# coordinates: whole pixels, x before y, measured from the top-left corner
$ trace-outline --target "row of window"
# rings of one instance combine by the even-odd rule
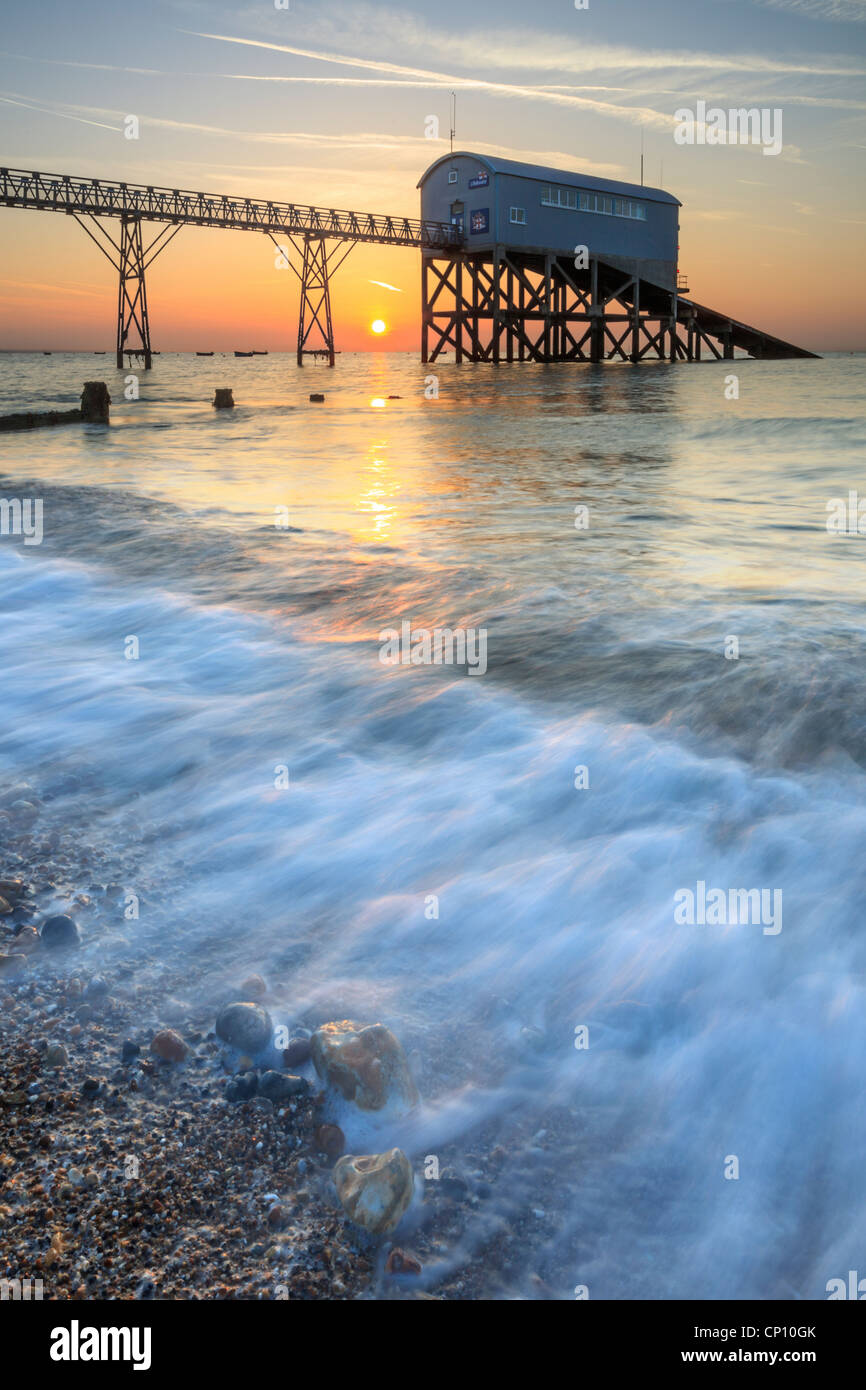
[[[541,205],[646,220],[646,205],[631,199],[615,197],[611,195],[548,185],[541,188]]]
[[[647,216],[646,205],[636,200],[562,186],[542,185],[540,203],[545,206],[645,220]],[[508,220],[513,224],[526,225],[526,208],[511,206]],[[479,173],[469,181],[469,187],[485,185],[489,182],[487,174]],[[457,170],[451,169],[448,176],[449,183],[457,183]]]

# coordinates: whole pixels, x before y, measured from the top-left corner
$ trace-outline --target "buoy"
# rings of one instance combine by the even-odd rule
[[[318,393],[312,393],[309,398],[310,402],[321,403],[325,401],[325,397],[324,394]]]
[[[233,392],[231,388],[216,388],[213,403],[214,408],[221,409],[227,409],[234,408]]]

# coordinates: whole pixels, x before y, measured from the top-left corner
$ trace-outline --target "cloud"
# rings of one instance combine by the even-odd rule
[[[432,81],[450,89],[479,91],[491,95],[540,101],[587,110],[635,123],[670,128],[674,123],[672,114],[645,107],[630,107],[579,96],[549,88],[525,86],[520,84],[498,82],[415,68],[378,59],[370,59],[320,52],[295,46],[196,31],[182,31],[210,40],[273,51],[322,62],[374,71],[391,76],[419,80],[427,84]]]
[[[854,65],[844,56],[780,56],[770,54],[641,47],[571,39],[560,32],[546,33],[537,27],[524,29],[487,26],[483,29],[432,27],[414,13],[353,1],[349,3],[330,3],[326,9],[299,10],[293,14],[293,33],[300,40],[350,50],[356,57],[350,59],[316,49],[277,44],[267,39],[242,39],[210,34],[204,36],[326,61],[357,64],[397,72],[402,65],[387,62],[383,53],[423,54],[425,61],[449,61],[476,72],[483,61],[484,70],[535,71],[566,73],[614,72],[620,82],[624,73],[667,70],[675,74],[691,68],[708,72],[848,76],[863,75],[862,59]],[[778,0],[779,4],[837,7],[861,11],[866,0]],[[254,30],[263,26],[259,11],[249,8],[240,15]],[[406,69],[405,74],[423,75],[418,69]]]
[[[446,150],[446,141],[389,132],[362,131],[335,133],[307,131],[245,131],[197,122],[139,114],[141,129],[149,127],[245,141],[260,145],[291,146],[321,151],[347,152],[355,156],[368,152],[387,153],[415,175],[420,166],[425,167]],[[525,162],[554,166],[605,177],[615,177],[623,172],[619,164],[601,162],[556,150],[516,150],[512,147],[481,141],[473,143],[475,152],[521,159]],[[78,120],[119,134],[123,126],[108,124],[108,118],[123,122],[125,113],[114,109],[56,102],[37,106],[14,95],[0,95],[0,100],[67,119]],[[270,172],[283,179],[286,170],[282,167],[244,164],[211,165],[215,169]],[[328,165],[328,172],[358,172],[355,164],[352,170],[338,171]],[[322,173],[322,165],[310,166],[317,173]],[[293,176],[304,166],[293,165]]]
[[[763,7],[793,13],[807,19],[838,22],[866,22],[866,0],[754,0]]]
[[[63,285],[23,280],[11,280],[4,277],[3,284],[4,289],[15,288],[54,294],[66,294],[80,296],[105,298],[105,287],[65,283]]]
[[[38,105],[25,100],[0,94],[0,102],[7,104],[32,110],[45,114],[58,116],[70,120],[89,125],[97,126],[118,133],[123,128],[108,125],[102,122],[92,120],[72,114],[70,110],[54,109]]]

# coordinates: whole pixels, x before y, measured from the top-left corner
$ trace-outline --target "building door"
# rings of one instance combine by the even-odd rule
[[[464,204],[458,201],[451,204],[451,225],[457,228],[462,233],[464,229]]]

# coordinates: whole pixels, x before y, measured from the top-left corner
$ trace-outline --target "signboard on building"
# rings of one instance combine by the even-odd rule
[[[480,171],[477,175],[469,179],[468,186],[471,189],[488,186],[489,182],[489,173]]]
[[[477,234],[489,232],[489,209],[485,208],[472,211],[470,215],[470,230],[472,234]]]

